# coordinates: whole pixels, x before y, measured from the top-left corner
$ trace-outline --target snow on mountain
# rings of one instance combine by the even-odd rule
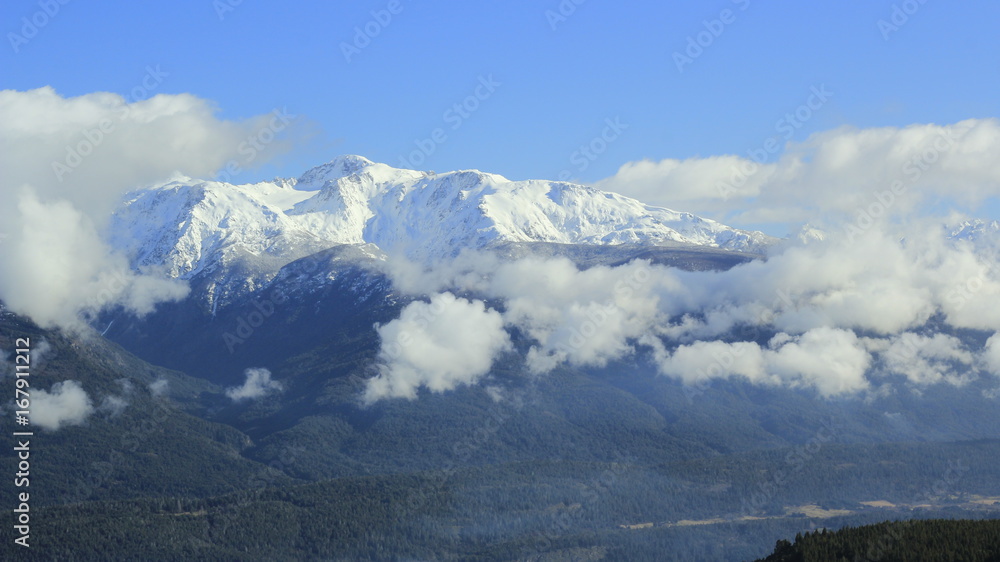
[[[395,168],[356,156],[342,156],[308,171],[296,180],[279,179],[269,182],[240,185],[178,177],[165,184],[132,192],[113,216],[109,234],[112,244],[128,253],[137,268],[162,268],[170,276],[187,279],[222,274],[234,264],[241,263],[240,278],[248,290],[271,276],[283,265],[295,259],[340,244],[373,244],[387,253],[402,253],[420,260],[452,255],[464,248],[480,248],[496,242],[542,242],[595,245],[639,244],[652,245],[684,243],[757,254],[775,240],[761,233],[736,229],[694,215],[650,206],[630,198],[571,183],[537,180],[511,181],[499,175],[470,170],[437,174]]]
[[[978,219],[972,219],[953,223],[947,226],[950,237],[954,240],[970,245],[976,253],[989,263],[995,264],[1000,262],[1000,221],[995,220],[989,221]]]
[[[823,242],[828,236],[827,232],[809,223],[805,223],[789,239],[797,240],[801,244],[807,244],[815,242]]]
[[[956,225],[950,227],[950,236],[955,239],[960,240],[964,240],[977,241],[984,238],[994,238],[1000,236],[1000,221],[994,220],[989,222],[979,219],[966,220]]]

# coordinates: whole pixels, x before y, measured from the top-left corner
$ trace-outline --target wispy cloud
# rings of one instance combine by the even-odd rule
[[[278,381],[271,379],[271,372],[265,368],[250,368],[245,371],[246,380],[242,386],[226,388],[225,395],[235,402],[261,398],[269,394],[284,391],[284,386]]]

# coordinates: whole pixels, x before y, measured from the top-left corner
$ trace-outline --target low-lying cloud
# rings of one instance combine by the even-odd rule
[[[488,373],[496,356],[511,348],[510,338],[504,328],[503,318],[497,311],[487,308],[482,301],[459,298],[450,293],[433,294],[429,302],[416,301],[405,307],[399,318],[377,328],[382,344],[378,359],[378,374],[369,380],[363,398],[367,404],[384,398],[415,398],[419,387],[425,387],[434,393],[449,390],[464,384],[474,384]]]
[[[425,266],[411,263],[391,263],[389,268],[397,289],[415,294],[451,290],[501,303],[485,330],[496,335],[514,328],[529,339],[530,348],[525,359],[528,370],[543,374],[563,364],[593,368],[640,353],[649,354],[661,373],[693,385],[720,378],[741,377],[759,384],[811,389],[826,397],[871,389],[874,378],[901,374],[913,386],[946,383],[961,385],[1000,367],[996,335],[984,349],[970,349],[950,332],[961,329],[1000,332],[1000,277],[993,264],[997,258],[995,240],[1000,234],[985,228],[978,242],[955,238],[939,219],[926,219],[903,226],[876,225],[856,238],[836,230],[824,240],[785,243],[768,257],[723,271],[684,271],[639,260],[621,266],[580,268],[567,259],[525,258],[508,262],[488,253],[466,252],[452,261]],[[412,359],[385,361],[399,375],[373,378],[367,397],[412,396],[421,384],[441,390],[477,381],[488,372],[488,350],[480,349],[474,375],[458,377],[448,373],[448,353],[477,354],[459,332],[474,329],[472,323],[435,332],[433,345],[413,346]],[[396,330],[410,322],[410,314],[428,305],[419,303],[382,329],[384,356]],[[396,380],[405,382],[395,391],[388,390]],[[399,366],[421,361],[420,369]]]
[[[616,267],[579,268],[568,260],[528,258],[511,261],[486,253],[468,252],[451,261],[431,264],[390,263],[391,275],[398,290],[418,295],[452,290],[497,302],[505,329],[515,329],[529,339],[526,368],[540,374],[564,364],[596,367],[639,353],[648,353],[662,374],[696,385],[718,378],[742,377],[755,383],[813,389],[824,397],[867,390],[878,377],[904,377],[906,384],[922,386],[941,383],[964,385],[983,374],[1000,375],[1000,336],[993,335],[984,349],[970,348],[954,335],[964,328],[994,334],[1000,332],[1000,225],[975,222],[954,209],[974,209],[1000,194],[1000,119],[972,119],[953,124],[863,129],[843,127],[788,144],[776,162],[759,162],[739,156],[632,162],[596,186],[654,203],[752,223],[811,223],[810,236],[793,237],[773,247],[766,258],[718,272],[688,272],[639,261]],[[448,380],[428,371],[415,381],[434,380],[449,387]]]
[[[887,372],[905,376],[912,382],[919,384],[931,384],[945,381],[955,385],[961,385],[969,381],[975,359],[974,354],[966,348],[959,339],[953,336],[939,333],[927,336],[911,332],[906,332],[885,340],[872,340],[872,348],[881,351]]]
[[[271,379],[272,374],[267,368],[247,368],[244,373],[246,378],[244,383],[240,386],[227,388],[224,394],[229,398],[235,402],[258,399],[271,394],[281,392],[285,389],[281,382]]]
[[[0,298],[14,311],[27,314],[42,326],[80,327],[79,312],[94,313],[113,305],[120,305],[139,314],[151,312],[156,303],[183,298],[188,292],[187,286],[177,281],[133,272],[125,256],[112,253],[99,235],[93,222],[66,201],[42,202],[30,188],[17,195],[16,215],[10,224],[18,226],[0,246],[0,260],[19,266],[0,268]]]
[[[813,223],[819,235],[782,243],[764,259],[719,272],[687,272],[639,261],[615,267],[579,268],[567,259],[502,259],[487,253],[468,252],[446,263],[416,264],[394,261],[390,266],[396,288],[417,297],[397,319],[377,328],[382,341],[377,375],[368,382],[363,400],[416,396],[419,388],[440,392],[484,380],[497,357],[512,347],[509,333],[516,331],[527,338],[526,367],[538,375],[563,365],[594,366],[646,352],[663,374],[694,384],[717,378],[742,377],[760,384],[813,388],[824,396],[863,391],[880,375],[903,376],[910,385],[965,384],[981,373],[1000,374],[1000,271],[1000,228],[956,239],[942,224],[968,229],[962,215],[941,216],[951,205],[971,209],[1000,194],[1000,119],[972,119],[953,124],[863,129],[841,127],[786,146],[780,157],[767,163],[736,155],[629,163],[597,186],[652,202],[742,223]],[[9,203],[0,208],[0,261],[18,266],[0,268],[0,301],[46,326],[81,327],[80,317],[116,305],[143,315],[160,302],[184,298],[188,287],[150,271],[137,273],[102,240],[102,227],[125,191],[174,175],[209,176],[237,157],[242,141],[268,126],[270,115],[234,122],[217,119],[211,104],[192,95],[161,95],[131,103],[105,92],[65,99],[49,87],[25,92],[0,91],[0,196]],[[93,407],[78,383],[68,381],[41,395],[69,414],[43,418],[50,428],[84,419]],[[247,382],[226,392],[235,401],[258,398],[282,389],[266,369],[247,369]],[[992,335],[983,349],[969,348],[949,332],[968,328]]]
[[[119,416],[128,407],[128,403],[124,398],[112,395],[108,395],[103,398],[98,409],[106,415],[113,418]]]
[[[48,391],[42,389],[33,390],[31,397],[30,420],[31,424],[51,431],[55,431],[66,425],[82,425],[95,410],[90,398],[79,382],[72,380],[68,380],[54,384]]]
[[[699,342],[678,347],[673,353],[659,353],[659,367],[661,372],[690,384],[700,384],[715,378],[739,376],[756,383],[796,387],[815,388],[823,397],[862,390],[870,385],[864,376],[871,362],[871,356],[852,331],[821,327],[812,329],[799,336],[793,336],[782,332],[773,337],[765,348],[753,342],[725,343],[721,341]]]
[[[148,384],[148,388],[151,395],[155,397],[160,397],[166,395],[169,389],[169,381],[163,378],[159,378]]]

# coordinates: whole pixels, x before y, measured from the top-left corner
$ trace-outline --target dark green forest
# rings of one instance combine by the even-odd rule
[[[892,561],[915,560],[937,561],[990,562],[1000,560],[1000,520],[973,521],[967,520],[922,520],[918,521],[888,522],[858,527],[847,527],[831,532],[824,530],[804,533],[796,536],[794,542],[779,540],[773,554],[756,562],[789,562]]]

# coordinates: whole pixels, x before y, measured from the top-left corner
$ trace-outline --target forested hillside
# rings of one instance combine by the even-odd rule
[[[888,522],[858,527],[846,527],[836,531],[815,531],[795,536],[794,543],[782,539],[776,544],[774,553],[758,562],[831,562],[864,560],[901,561],[935,561],[990,562],[1000,560],[1000,520],[919,520]]]

